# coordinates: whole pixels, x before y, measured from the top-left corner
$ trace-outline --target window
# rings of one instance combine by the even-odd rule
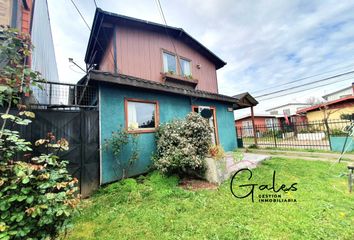
[[[167,72],[182,76],[191,76],[191,61],[183,57],[178,56],[178,58],[175,54],[164,51],[162,52],[163,62],[163,70],[166,74]]]
[[[278,115],[278,111],[271,111],[270,114],[273,115]]]
[[[180,58],[181,70],[181,75],[184,76],[190,76],[191,74],[190,61],[185,59]]]
[[[172,54],[169,53],[163,52],[163,64],[164,72],[170,72],[177,73],[177,67],[176,56]]]
[[[125,99],[125,115],[126,127],[129,132],[151,132],[155,131],[155,130],[158,125],[158,119],[159,114],[158,109],[158,105],[157,101],[148,101],[136,99]]]

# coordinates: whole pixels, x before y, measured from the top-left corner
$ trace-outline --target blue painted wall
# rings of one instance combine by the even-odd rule
[[[214,101],[192,98],[192,100],[188,97],[136,89],[119,87],[110,85],[100,84],[99,88],[100,96],[100,112],[101,156],[101,182],[102,184],[118,180],[122,178],[122,169],[116,162],[112,153],[104,145],[104,140],[111,137],[112,131],[115,131],[124,126],[125,117],[124,114],[124,98],[134,98],[146,100],[157,100],[159,103],[160,123],[168,122],[176,118],[184,118],[191,110],[192,105],[212,106],[216,107],[216,111],[219,139],[220,143],[225,151],[232,151],[237,147],[233,112],[228,112],[227,108],[232,106],[225,103]],[[151,159],[156,147],[154,133],[144,133],[139,135],[138,139],[139,155],[139,159],[130,169],[127,175],[132,176],[146,172],[151,165]],[[122,153],[122,162],[127,161],[130,156],[130,147],[129,143]]]

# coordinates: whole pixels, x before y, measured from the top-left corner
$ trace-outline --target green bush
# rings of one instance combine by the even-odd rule
[[[206,156],[211,145],[211,136],[212,130],[207,120],[195,113],[191,113],[183,120],[177,120],[161,125],[157,131],[156,136],[157,150],[156,155],[153,159],[155,167],[163,173],[172,173],[181,176],[189,175],[190,176],[201,176],[205,169],[204,159]]]
[[[57,155],[59,151],[68,150],[70,144],[64,139],[56,140],[54,135],[50,134],[44,139],[39,140],[33,145],[43,148],[46,153],[39,156],[31,156],[32,144],[24,140],[14,128],[18,125],[28,125],[35,114],[28,111],[21,111],[17,116],[9,114],[10,108],[16,105],[22,110],[26,107],[21,104],[24,96],[30,96],[33,86],[41,87],[37,80],[42,80],[39,73],[31,70],[24,61],[30,54],[32,47],[29,36],[22,35],[15,30],[0,26],[0,30],[2,34],[2,40],[0,48],[0,55],[7,61],[3,62],[4,66],[0,70],[1,83],[0,88],[0,106],[6,106],[5,114],[1,114],[0,141],[0,239],[53,239],[57,237],[60,231],[66,229],[70,217],[79,201],[79,196],[75,194],[77,190],[77,179],[73,179],[66,170],[67,162],[59,159]]]
[[[57,236],[59,232],[66,229],[68,221],[79,201],[79,196],[76,195],[77,189],[77,179],[72,178],[68,173],[66,167],[69,162],[60,160],[56,153],[63,150],[67,150],[69,146],[67,141],[63,139],[56,141],[52,134],[48,134],[47,138],[36,141],[35,146],[47,149],[48,154],[43,154],[36,157],[28,157],[31,150],[30,143],[21,139],[18,132],[5,129],[1,132],[0,152],[0,239],[52,239]],[[21,118],[16,116],[3,114],[2,118],[12,119],[12,122],[20,122]],[[16,160],[15,156],[25,152],[22,160]],[[22,123],[24,122],[29,123],[30,119],[23,119]]]

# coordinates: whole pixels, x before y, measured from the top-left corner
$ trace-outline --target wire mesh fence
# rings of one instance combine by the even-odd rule
[[[237,135],[240,140],[242,138],[243,146],[248,147],[256,144],[258,147],[289,148],[311,149],[332,150],[340,151],[340,145],[337,144],[338,139],[345,138],[347,137],[347,133],[343,131],[346,126],[352,124],[352,121],[339,119],[337,120],[318,121],[284,124],[256,125],[245,126],[237,128]]]
[[[95,108],[97,105],[98,97],[97,88],[93,86],[80,85],[63,83],[47,82],[42,84],[43,90],[37,87],[33,89],[33,98],[31,101],[31,107],[58,108]]]

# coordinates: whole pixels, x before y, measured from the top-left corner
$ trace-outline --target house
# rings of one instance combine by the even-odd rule
[[[307,103],[288,103],[283,105],[282,105],[271,108],[266,110],[266,112],[269,112],[271,116],[272,115],[281,115],[278,117],[280,122],[278,122],[282,125],[286,124],[286,117],[290,123],[299,123],[306,122],[306,118],[297,114],[297,111],[304,108],[311,106],[311,104]]]
[[[258,114],[254,114],[254,123],[256,128],[257,126],[257,131],[261,132],[265,132],[274,129],[278,129],[280,124],[279,120],[276,115]],[[239,136],[254,137],[253,130],[252,118],[251,114],[247,114],[247,115],[242,116],[235,119],[235,124],[237,131],[237,135]]]
[[[30,34],[32,42],[35,47],[32,51],[31,57],[25,61],[35,71],[40,72],[45,79],[50,82],[59,82],[59,79],[57,67],[51,30],[50,21],[48,10],[48,5],[46,0],[37,1],[33,0],[0,0],[0,25],[7,25],[20,31],[18,32]],[[49,87],[45,86],[45,90],[43,91],[37,88],[34,89],[34,97],[31,101],[39,102],[45,104],[49,102]],[[59,89],[52,89],[53,92]]]
[[[354,96],[346,96],[348,97],[341,98],[336,100],[330,101],[313,106],[307,108],[301,109],[297,111],[297,114],[305,115],[307,117],[308,121],[323,121],[324,119],[331,120],[340,119],[342,114],[353,114],[354,112]]]
[[[349,86],[345,88],[329,93],[321,97],[323,98],[327,101],[332,101],[336,100],[350,96],[354,96],[354,83],[352,83],[352,86]]]
[[[101,146],[105,140],[110,138],[113,131],[123,128],[127,129],[130,133],[138,133],[139,159],[128,173],[128,177],[148,171],[151,164],[151,158],[155,149],[155,132],[159,124],[167,122],[177,118],[183,118],[190,112],[201,112],[204,108],[211,112],[210,123],[214,130],[213,135],[213,142],[222,146],[226,152],[233,150],[237,147],[233,110],[239,107],[239,99],[219,94],[216,71],[224,66],[225,62],[182,29],[158,24],[97,9],[95,15],[85,58],[88,71],[86,77],[80,80],[80,84],[93,85],[98,88],[99,98],[100,140]],[[101,174],[101,184],[111,182],[122,178],[120,167],[115,161],[112,153],[102,148],[100,154]],[[130,151],[122,152],[122,159],[127,160],[130,155]]]

